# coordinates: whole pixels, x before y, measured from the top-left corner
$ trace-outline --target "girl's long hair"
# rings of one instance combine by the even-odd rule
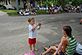
[[[68,37],[73,39],[72,32],[72,28],[69,26],[64,26],[63,29],[66,33]]]

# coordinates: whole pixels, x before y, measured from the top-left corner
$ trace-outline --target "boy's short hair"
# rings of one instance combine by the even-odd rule
[[[29,17],[28,22],[31,22],[31,18],[30,19]]]
[[[30,21],[34,19],[34,18],[30,18],[29,17],[28,22],[32,22]]]

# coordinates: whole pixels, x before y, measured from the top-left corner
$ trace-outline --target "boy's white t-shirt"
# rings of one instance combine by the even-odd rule
[[[36,30],[32,31],[33,27],[30,23],[28,27],[29,31],[29,38],[36,38]]]

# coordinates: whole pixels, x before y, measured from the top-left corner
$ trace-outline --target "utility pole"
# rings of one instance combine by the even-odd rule
[[[19,11],[19,9],[18,0],[16,0],[16,7],[18,13]]]

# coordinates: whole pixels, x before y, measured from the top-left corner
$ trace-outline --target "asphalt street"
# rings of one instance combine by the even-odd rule
[[[43,46],[47,46],[52,45],[55,43],[58,43],[59,42],[61,37],[62,37],[63,33],[62,32],[62,27],[65,25],[69,25],[71,26],[73,30],[73,34],[79,43],[80,42],[82,45],[82,25],[79,24],[80,19],[82,19],[82,13],[64,13],[62,14],[58,14],[48,15],[44,15],[28,16],[18,16],[14,17],[13,15],[13,17],[7,16],[0,16],[0,55],[23,55],[24,53],[29,51],[29,47],[27,43],[28,37],[28,30],[27,26],[28,28],[28,23],[24,22],[29,18],[33,17],[37,20],[35,21],[42,23],[42,25],[41,29],[36,32],[38,32],[37,37],[37,43],[36,48],[39,49],[39,50],[36,55],[40,55],[40,54],[43,50],[42,51],[43,47]]]

